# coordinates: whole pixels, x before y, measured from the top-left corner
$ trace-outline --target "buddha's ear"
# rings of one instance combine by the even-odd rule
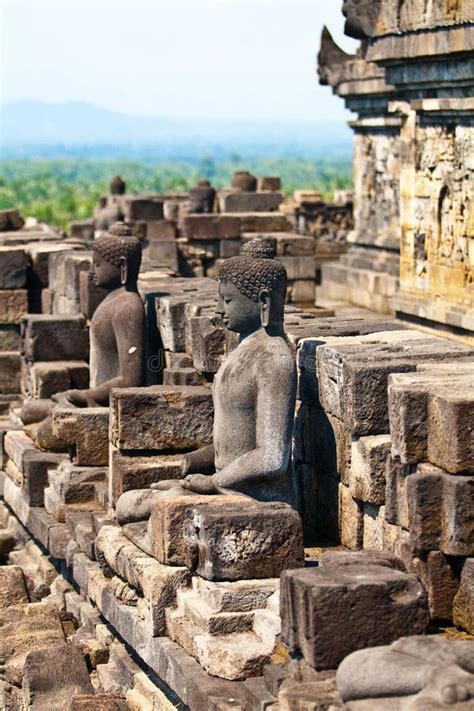
[[[120,276],[121,284],[124,285],[127,283],[128,275],[128,265],[126,257],[122,256],[121,258],[120,256]]]
[[[269,326],[270,321],[270,317],[271,297],[269,291],[264,289],[259,292],[260,314],[261,323],[264,328]]]

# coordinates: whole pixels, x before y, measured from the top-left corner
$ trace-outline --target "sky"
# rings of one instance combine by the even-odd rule
[[[255,118],[348,120],[342,99],[333,96],[330,87],[320,87],[315,72],[316,58],[322,26],[326,24],[336,40],[347,51],[355,51],[357,43],[343,35],[342,0],[0,0],[1,48],[1,73],[0,98],[3,103],[24,99],[37,99],[48,103],[82,101],[115,111],[147,116],[249,119]]]

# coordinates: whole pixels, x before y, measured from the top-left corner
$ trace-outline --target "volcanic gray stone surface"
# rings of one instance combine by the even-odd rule
[[[281,582],[281,598],[282,636],[290,651],[302,653],[307,662],[316,669],[334,669],[348,654],[362,648],[386,644],[406,634],[423,634],[428,625],[427,596],[416,577],[381,565],[361,565],[357,564],[283,571]]]

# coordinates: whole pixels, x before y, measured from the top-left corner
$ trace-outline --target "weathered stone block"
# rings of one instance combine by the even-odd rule
[[[310,280],[297,280],[289,283],[287,294],[287,300],[292,303],[299,304],[313,304],[315,299],[315,285],[314,278]]]
[[[257,191],[280,191],[281,187],[281,178],[274,176],[260,176],[257,181]]]
[[[166,368],[163,372],[163,385],[168,386],[195,386],[208,384],[204,374],[193,367],[184,367],[182,368]]]
[[[107,295],[107,290],[95,284],[92,279],[91,270],[83,271],[79,274],[79,293],[80,311],[88,320],[92,319],[93,314],[99,305]]]
[[[342,566],[283,571],[281,582],[281,601],[282,637],[291,652],[301,652],[308,663],[318,669],[335,669],[344,657],[358,649],[387,644],[404,635],[425,633],[428,622],[426,594],[415,576],[385,567],[374,565]]]
[[[184,234],[187,239],[191,241],[196,240],[221,240],[225,239],[234,240],[239,238],[240,230],[240,221],[238,216],[218,215],[189,215],[184,218]]]
[[[283,196],[281,192],[237,192],[225,190],[219,190],[217,196],[220,213],[235,212],[235,213],[244,212],[273,212],[277,210],[283,200]]]
[[[0,395],[20,393],[21,384],[21,358],[19,352],[4,352],[0,354]]]
[[[4,679],[10,683],[21,685],[23,672],[27,655],[39,648],[51,648],[66,641],[57,607],[52,604],[37,603],[12,606],[0,611],[0,657],[5,660]]]
[[[7,352],[20,351],[21,345],[20,329],[18,325],[9,325],[0,323],[0,352]]]
[[[472,503],[474,496],[474,477],[449,475],[434,466],[425,464],[418,467],[417,473],[407,478],[409,524],[414,550],[421,551],[440,550],[447,555],[466,556],[472,555],[474,551],[474,520],[472,514]]]
[[[14,209],[5,209],[0,211],[0,232],[18,231],[22,229],[25,224],[25,221],[18,210]]]
[[[5,565],[0,567],[0,610],[16,605],[30,602],[22,567],[13,565]]]
[[[165,480],[181,478],[183,459],[181,455],[162,455],[150,454],[139,456],[122,452],[111,445],[110,456],[111,502],[114,506],[120,496],[126,491],[137,489],[146,489],[153,483]]]
[[[23,391],[36,399],[51,398],[54,394],[65,391],[69,389],[83,389],[88,387],[89,383],[89,367],[87,363],[79,361],[64,361],[54,362],[37,362],[26,366],[23,373]]]
[[[453,612],[453,621],[455,625],[462,628],[471,634],[474,634],[474,558],[468,558],[465,562],[462,571],[460,585],[459,589],[454,599]]]
[[[419,363],[436,359],[455,360],[470,357],[470,352],[467,347],[438,338],[425,338],[423,334],[416,331],[392,331],[366,336],[340,339],[341,343],[331,341],[317,349],[317,367],[319,391],[321,402],[326,411],[344,420],[347,428],[355,435],[361,436],[373,434],[381,434],[389,431],[388,401],[387,387],[388,379],[390,373],[413,372]]]
[[[122,449],[178,450],[198,448],[212,441],[213,413],[212,395],[208,387],[180,387],[154,386],[147,388],[126,388],[113,391],[111,398],[111,440],[116,447]]]
[[[140,221],[147,222],[151,222],[163,219],[163,199],[159,198],[136,197],[124,196],[120,201],[120,206],[124,214],[126,222],[135,222]]]
[[[4,324],[19,324],[23,316],[28,310],[28,293],[25,289],[2,290],[0,293],[0,322]]]
[[[383,535],[384,513],[384,507],[368,503],[364,503],[363,510],[363,548],[369,550],[383,550]]]
[[[456,560],[448,558],[440,551],[432,551],[422,557],[414,557],[409,567],[409,571],[417,575],[428,594],[429,611],[431,619],[452,620],[453,612],[453,601],[460,585],[459,574],[456,569]]]
[[[193,364],[196,370],[206,373],[215,373],[221,365],[225,349],[225,330],[219,317],[199,316],[195,316],[190,319],[190,332],[191,346],[193,357]]]
[[[0,246],[0,290],[15,290],[25,288],[26,284],[28,263],[25,251],[22,247],[18,247]]]
[[[95,544],[98,559],[104,561],[114,572],[145,597],[150,611],[152,632],[152,636],[161,636],[165,634],[165,607],[175,606],[177,590],[190,582],[190,572],[186,567],[163,565],[153,558],[147,555],[125,537],[120,527],[114,526],[103,526],[98,533]]]
[[[407,529],[409,524],[407,489],[407,478],[416,471],[415,465],[403,464],[396,458],[389,456],[386,463],[386,479],[385,502],[385,518],[388,523],[401,526]]]
[[[304,564],[302,521],[297,512],[286,504],[272,503],[249,502],[243,507],[241,502],[231,503],[227,506],[216,507],[210,504],[197,507],[187,521],[185,535],[194,550],[194,563],[197,573],[208,580],[233,580],[277,577],[284,569]]]
[[[292,228],[292,224],[285,215],[275,212],[251,212],[247,213],[227,213],[226,217],[237,217],[239,220],[241,233],[247,232],[252,233],[257,232],[261,233],[278,232],[291,232]]]
[[[314,280],[315,276],[315,267],[314,260],[310,259],[307,255],[302,255],[300,256],[285,256],[279,257],[279,261],[282,262],[286,269],[289,280]]]
[[[188,519],[192,517],[197,507],[204,506],[213,503],[219,510],[223,506],[228,505],[228,498],[223,496],[199,496],[191,493],[187,496],[164,498],[156,503],[153,507],[150,519],[149,532],[153,554],[159,562],[168,565],[186,565],[191,566],[192,560],[192,553],[190,549],[189,542],[185,537],[185,529]],[[241,503],[248,500],[236,495],[232,495],[231,499]]]
[[[28,315],[22,322],[24,345],[24,356],[27,361],[89,360],[89,337],[84,316],[80,315],[63,316],[59,315]]]
[[[29,652],[26,658],[25,663],[22,691],[24,706],[39,711],[46,708],[56,711],[64,711],[69,705],[72,696],[78,693],[92,693],[93,689],[84,657],[80,648],[73,645],[64,644],[58,646]]]
[[[319,560],[319,567],[337,566],[344,565],[374,565],[392,568],[400,571],[405,572],[405,567],[401,559],[397,556],[390,552],[385,551],[365,550],[359,551],[329,550],[323,552]]]
[[[146,239],[148,242],[163,241],[174,241],[176,238],[176,224],[174,221],[163,219],[165,220],[157,220],[146,223]]]
[[[185,350],[185,309],[186,305],[191,299],[190,294],[173,295],[163,296],[156,300],[156,309],[157,323],[160,333],[164,349],[174,352],[181,352]]]
[[[36,506],[40,507],[44,505],[44,490],[48,483],[48,471],[56,468],[66,459],[66,455],[47,452],[43,452],[37,449],[29,438],[21,431],[11,431],[6,434],[4,443],[5,451],[13,462],[21,476],[21,487],[24,500],[29,506]]]
[[[458,384],[452,383],[450,392],[436,393],[430,394],[428,401],[428,459],[431,463],[444,469],[452,474],[464,472],[474,473],[474,393],[471,379]]]
[[[340,483],[339,488],[339,536],[341,544],[352,550],[357,550],[362,548],[364,519],[363,514],[363,504],[352,497],[348,487]]]
[[[233,240],[224,240],[219,242],[219,258],[224,259],[235,256],[239,256],[242,243],[240,239]]]
[[[85,694],[75,695],[71,700],[68,711],[91,711],[92,708],[95,711],[121,711],[121,705],[120,701],[114,693],[100,693],[98,694]]]
[[[52,426],[54,436],[61,442],[74,448],[74,463],[79,466],[104,466],[108,464],[109,442],[108,436],[109,430],[109,407],[78,408],[70,407],[57,407],[52,414]]]
[[[352,496],[357,499],[370,504],[383,505],[385,501],[386,478],[385,480],[387,460],[391,447],[391,435],[376,435],[360,438],[352,442],[351,461],[349,476],[349,488]]]

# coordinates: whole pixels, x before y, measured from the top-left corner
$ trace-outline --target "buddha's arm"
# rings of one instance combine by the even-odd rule
[[[215,472],[214,462],[215,458],[214,444],[211,444],[202,448],[189,453],[184,456],[183,465],[183,475],[198,473],[206,474]]]
[[[291,452],[291,439],[296,391],[296,375],[294,363],[291,357],[284,356],[270,364],[266,373],[259,373],[257,380],[256,417],[256,448],[240,456],[212,477],[215,485],[225,488],[232,488],[240,483],[262,480],[284,474],[287,468]]]
[[[90,397],[99,403],[108,404],[111,388],[140,387],[144,382],[144,336],[145,330],[144,317],[144,310],[141,302],[136,302],[123,309],[121,313],[115,315],[113,323],[117,346],[119,361],[119,373],[116,377],[89,391]]]
[[[144,381],[144,310],[141,303],[137,300],[123,307],[120,312],[113,316],[113,325],[119,360],[119,372],[116,377],[103,383],[98,387],[80,391],[69,391],[71,401],[75,404],[75,398],[83,402],[76,404],[107,406],[112,388],[137,387],[142,386]]]

